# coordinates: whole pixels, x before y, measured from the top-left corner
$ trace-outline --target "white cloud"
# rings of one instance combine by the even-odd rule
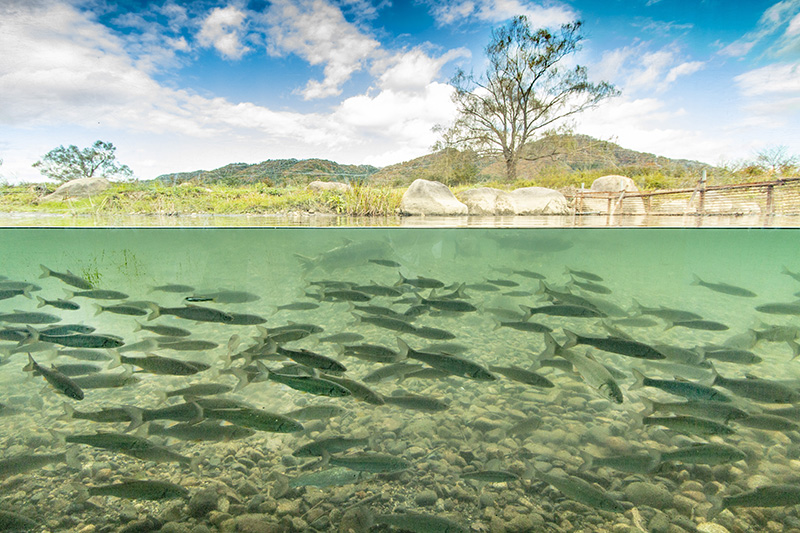
[[[769,44],[767,53],[774,56],[780,56],[790,52],[800,46],[797,40],[800,23],[797,19],[800,14],[800,0],[782,0],[772,5],[764,11],[755,28],[737,40],[722,48],[718,54],[731,57],[742,57],[750,53],[756,45],[775,35],[785,26],[787,27],[781,39]]]
[[[430,1],[432,14],[440,25],[452,24],[468,18],[474,17],[482,21],[495,23],[504,21],[519,15],[526,15],[532,27],[554,27],[577,20],[578,16],[576,12],[566,4],[554,1],[536,2],[521,0],[462,0],[454,2],[435,0]]]
[[[782,94],[796,96],[800,93],[800,62],[798,63],[773,64],[741,74],[734,79],[744,96],[760,96],[768,94],[778,95]]]
[[[382,89],[397,91],[417,91],[426,87],[438,77],[442,67],[448,62],[462,57],[467,58],[471,56],[470,51],[464,48],[451,50],[438,57],[430,57],[422,48],[418,47],[409,51],[399,53],[376,64],[372,70],[382,72],[379,77],[379,85]]]
[[[341,94],[341,85],[349,79],[353,73],[363,68],[365,62],[378,52],[380,45],[376,40],[360,32],[358,28],[345,19],[340,9],[323,0],[303,0],[299,2],[290,0],[278,0],[271,5],[266,17],[272,53],[278,54],[287,52],[297,54],[312,65],[324,65],[324,80],[310,80],[302,93],[306,99],[322,98]]]
[[[678,77],[683,76],[690,75],[704,68],[706,62],[698,61],[691,61],[682,63],[670,69],[670,70],[664,80],[666,84],[672,84]]]
[[[622,88],[624,93],[640,93],[663,92],[681,77],[690,75],[705,67],[705,62],[699,61],[682,61],[682,53],[673,45],[652,51],[648,50],[649,43],[638,43],[633,45],[604,52],[600,62],[592,67],[590,74],[594,79],[610,81]]]
[[[245,31],[244,24],[246,15],[241,9],[233,5],[222,8],[216,8],[212,10],[202,23],[197,39],[201,46],[213,46],[225,59],[239,59],[251,49],[242,42]]]

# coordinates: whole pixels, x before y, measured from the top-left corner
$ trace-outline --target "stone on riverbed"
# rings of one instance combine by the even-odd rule
[[[551,189],[539,187],[530,187],[522,188],[509,192],[486,187],[465,191],[459,195],[468,208],[470,215],[482,215],[487,216],[561,214],[567,214],[569,210],[568,203],[564,195],[557,191]]]

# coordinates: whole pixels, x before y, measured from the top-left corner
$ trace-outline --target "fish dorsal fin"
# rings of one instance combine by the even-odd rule
[[[673,379],[677,382],[685,383],[689,383],[691,382],[687,379],[680,376],[673,376]]]
[[[763,379],[755,375],[748,373],[746,373],[745,376],[746,379],[751,380],[761,380]]]

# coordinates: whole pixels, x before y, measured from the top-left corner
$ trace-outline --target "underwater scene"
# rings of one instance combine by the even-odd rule
[[[494,532],[695,532],[800,531],[800,233],[795,229],[194,228],[101,229],[18,228],[0,230],[0,531],[149,532],[175,533],[329,531]]]

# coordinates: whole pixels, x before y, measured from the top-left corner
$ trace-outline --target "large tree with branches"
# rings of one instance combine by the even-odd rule
[[[61,183],[81,178],[121,176],[119,177],[129,177],[134,175],[128,166],[117,162],[115,154],[116,148],[110,143],[98,140],[91,146],[81,150],[76,145],[71,145],[66,148],[62,145],[45,154],[42,159],[33,164],[33,168],[38,168],[42,174],[49,178]]]
[[[488,64],[485,74],[478,78],[459,69],[450,82],[454,89],[453,98],[458,110],[457,120],[445,134],[447,144],[476,151],[483,154],[501,155],[505,163],[507,178],[513,181],[516,177],[517,164],[520,159],[538,159],[556,154],[530,154],[527,158],[524,152],[526,143],[565,124],[566,119],[596,105],[603,100],[620,93],[608,82],[593,83],[588,81],[586,67],[565,65],[566,58],[580,49],[582,23],[578,21],[563,25],[556,33],[546,29],[532,30],[526,16],[517,16],[507,25],[493,30],[491,40],[486,49]]]

